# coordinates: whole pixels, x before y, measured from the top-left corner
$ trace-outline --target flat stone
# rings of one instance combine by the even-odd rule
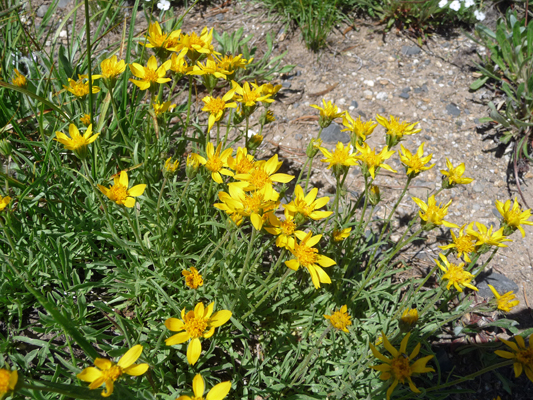
[[[48,10],[49,6],[43,4],[37,9],[36,14],[37,17],[42,18],[44,17]]]
[[[405,87],[402,89],[402,93],[406,93],[411,91],[411,88],[409,87]]]
[[[420,53],[421,51],[422,50],[418,47],[416,46],[402,46],[401,51],[402,54],[405,55],[415,55]]]
[[[288,89],[291,87],[291,82],[287,81],[283,81],[282,83],[282,87]]]
[[[366,86],[372,87],[374,86],[374,82],[371,80],[367,80],[363,82]]]
[[[358,108],[358,104],[357,101],[353,100],[352,99],[351,106],[355,107],[353,108]]]
[[[480,193],[484,191],[484,186],[481,182],[477,181],[473,186],[473,191],[477,193]]]
[[[367,118],[367,117],[366,113],[360,110],[358,110],[358,113],[361,117],[366,118]]]
[[[365,97],[365,99],[371,100],[373,96],[373,92],[369,90],[365,90],[363,93]]]
[[[388,94],[385,92],[380,92],[376,95],[376,99],[379,100],[386,100],[388,98]]]
[[[483,297],[489,299],[494,297],[493,293],[488,287],[489,284],[493,286],[500,295],[502,295],[510,291],[518,292],[518,285],[513,281],[501,274],[493,272],[491,273],[482,272],[476,279],[476,286],[479,290],[478,294]]]
[[[446,110],[448,114],[456,117],[460,115],[461,114],[461,110],[453,103],[451,103],[446,106]]]
[[[338,143],[339,141],[345,144],[350,143],[350,136],[345,132],[341,132],[341,126],[333,122],[333,123],[326,128],[323,129],[321,137],[324,142],[329,143]]]
[[[426,84],[423,85],[414,89],[414,93],[418,93],[416,94],[422,93],[426,93],[428,92],[428,88]]]
[[[294,136],[295,140],[301,140],[303,138],[302,134],[297,134]]]
[[[405,92],[401,92],[403,93],[399,94],[399,97],[405,99],[409,99],[409,93]]]
[[[57,7],[62,9],[67,7],[72,1],[73,0],[60,0],[58,3]]]

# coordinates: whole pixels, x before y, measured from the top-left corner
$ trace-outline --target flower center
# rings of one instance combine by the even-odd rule
[[[516,356],[516,360],[520,362],[521,364],[529,366],[533,364],[533,350],[532,348],[528,348],[528,349],[518,352]]]
[[[407,166],[409,166],[416,171],[419,171],[424,165],[418,157],[417,155],[413,155],[409,162],[410,165]]]
[[[343,150],[335,150],[332,154],[332,160],[331,164],[333,165],[338,164],[343,165],[349,157],[347,148]]]
[[[145,71],[144,80],[149,82],[153,82],[155,83],[159,77],[158,73],[154,70],[150,69],[152,68],[145,67]]]
[[[251,176],[250,183],[258,189],[262,188],[266,185],[271,183],[270,177],[269,174],[262,169],[256,169],[252,171]]]
[[[72,92],[75,96],[79,97],[83,97],[87,95],[89,92],[89,87],[88,83],[84,83],[80,81],[81,82],[72,82],[71,85]]]
[[[71,140],[70,145],[74,151],[77,150],[82,147],[87,145],[86,139],[82,136],[80,135],[70,139]]]
[[[123,371],[121,367],[117,365],[113,365],[109,369],[102,371],[103,377],[104,377],[104,381],[106,381],[110,380],[115,381],[122,375]]]
[[[125,201],[128,196],[127,192],[127,188],[119,183],[117,183],[110,188],[108,197],[113,201],[117,202],[118,203]]]
[[[318,249],[312,248],[305,245],[301,245],[295,244],[295,252],[299,262],[305,267],[308,267],[315,264],[318,253]]]
[[[256,101],[259,97],[259,93],[258,93],[255,91],[243,91],[243,103],[246,103],[251,102],[255,103]]]
[[[284,235],[292,235],[294,232],[296,228],[296,226],[295,222],[291,219],[292,220],[288,220],[282,221],[280,227]]]
[[[459,284],[464,285],[464,283],[468,283],[471,281],[472,275],[461,267],[454,264],[450,264],[450,265],[446,274],[445,274],[447,279],[451,282]]]
[[[428,207],[426,211],[426,215],[428,219],[428,223],[429,222],[436,224],[440,224],[442,219],[444,216],[441,209],[436,205],[428,205]]]
[[[197,289],[198,287],[203,285],[203,280],[200,274],[192,270],[191,274],[186,277],[186,285],[193,289]]]
[[[235,166],[235,170],[238,174],[242,174],[247,173],[253,168],[253,163],[245,156],[238,160]]]
[[[294,203],[297,210],[300,213],[306,217],[309,217],[310,214],[313,210],[305,201],[304,199],[295,199]]]
[[[102,75],[106,78],[112,78],[117,76],[120,72],[117,67],[116,65],[111,65],[107,64],[102,67]]]
[[[9,387],[10,374],[7,370],[1,369],[0,370],[0,394],[2,394],[6,393],[10,390]]]
[[[206,111],[210,112],[212,114],[217,114],[222,111],[224,110],[226,104],[225,101],[220,98],[216,97],[218,98],[211,98],[209,102],[205,105]]]
[[[406,378],[411,376],[412,372],[409,364],[409,360],[408,356],[404,354],[400,354],[397,358],[393,359],[391,363],[391,371],[395,379],[403,383]]]
[[[334,327],[341,330],[345,329],[347,326],[351,325],[350,316],[346,313],[341,312],[336,310],[329,320],[333,326]]]
[[[213,172],[218,172],[222,169],[223,165],[222,160],[217,156],[219,155],[215,154],[213,156],[208,159],[206,165],[205,163],[205,167],[209,170]]]
[[[466,236],[460,236],[455,239],[455,243],[457,250],[458,253],[470,253],[474,251],[476,240],[469,235],[464,235]]]
[[[518,209],[513,209],[509,210],[507,214],[505,219],[508,224],[508,225],[516,227],[520,225],[520,221],[521,211],[518,207]]]
[[[246,195],[244,200],[242,202],[243,206],[242,215],[249,216],[253,213],[259,213],[261,210],[263,206],[262,201],[263,200],[262,196],[256,193],[254,195],[250,196]]]
[[[193,315],[185,321],[185,328],[187,332],[193,338],[197,338],[202,336],[207,327],[207,323],[203,317],[198,317],[195,315]],[[194,314],[192,311],[191,314]]]

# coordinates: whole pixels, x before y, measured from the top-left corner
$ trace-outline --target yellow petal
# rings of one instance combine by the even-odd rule
[[[179,319],[175,318],[170,318],[165,321],[165,325],[168,330],[177,332],[182,330],[185,329],[185,325],[183,321]],[[185,272],[189,272],[187,271],[182,271]]]
[[[192,365],[196,364],[200,356],[201,352],[202,349],[200,340],[197,338],[193,338],[189,344],[188,346],[187,353],[187,359],[189,364]]]
[[[167,346],[170,346],[183,343],[189,340],[190,339],[190,335],[188,332],[184,331],[174,335],[164,341]]]
[[[143,348],[141,345],[135,345],[122,356],[118,362],[117,365],[124,369],[125,369],[129,367],[135,363],[140,356],[142,352]]]
[[[98,379],[102,377],[102,371],[94,367],[88,367],[83,370],[83,371],[76,375],[78,379],[82,380],[82,381],[91,383]]]
[[[194,377],[193,382],[193,391],[196,398],[202,398],[205,390],[205,384],[203,378],[201,375],[202,374],[198,374]]]
[[[125,206],[128,208],[133,208],[135,204],[135,199],[132,197],[127,197],[123,204]]]
[[[96,358],[94,361],[95,366],[102,370],[106,370],[112,367],[112,362],[109,360],[101,358]]]
[[[147,185],[145,184],[140,184],[134,186],[127,191],[128,196],[137,197],[142,195]]]
[[[124,372],[129,375],[134,376],[139,376],[143,374],[148,370],[149,366],[148,364],[144,363],[140,364],[136,364],[132,365],[129,367],[124,369]]]
[[[209,326],[214,327],[219,327],[227,322],[231,317],[232,316],[232,312],[227,310],[221,310],[217,312],[209,319]]]
[[[218,384],[213,387],[208,393],[206,397],[206,400],[221,400],[225,398],[229,392],[231,388],[231,383],[230,381],[226,381]]]

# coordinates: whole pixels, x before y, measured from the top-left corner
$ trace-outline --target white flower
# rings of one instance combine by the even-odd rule
[[[474,15],[478,21],[483,21],[486,17],[486,15],[482,12],[478,10],[475,10],[474,13]]]
[[[166,0],[160,0],[157,5],[157,8],[161,10],[165,11],[169,10],[170,6],[170,1]]]
[[[464,3],[465,8],[468,8],[474,5],[475,5],[475,1],[473,0],[465,0]]]
[[[461,9],[461,4],[458,0],[454,0],[449,6],[449,8],[455,11],[459,11],[460,7]]]
[[[448,3],[448,0],[441,0],[438,5],[440,8],[444,8]]]

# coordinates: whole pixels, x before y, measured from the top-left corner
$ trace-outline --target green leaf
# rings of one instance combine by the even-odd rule
[[[473,82],[470,86],[470,90],[476,91],[477,90],[483,86],[489,78],[490,77],[487,76],[480,78]]]

